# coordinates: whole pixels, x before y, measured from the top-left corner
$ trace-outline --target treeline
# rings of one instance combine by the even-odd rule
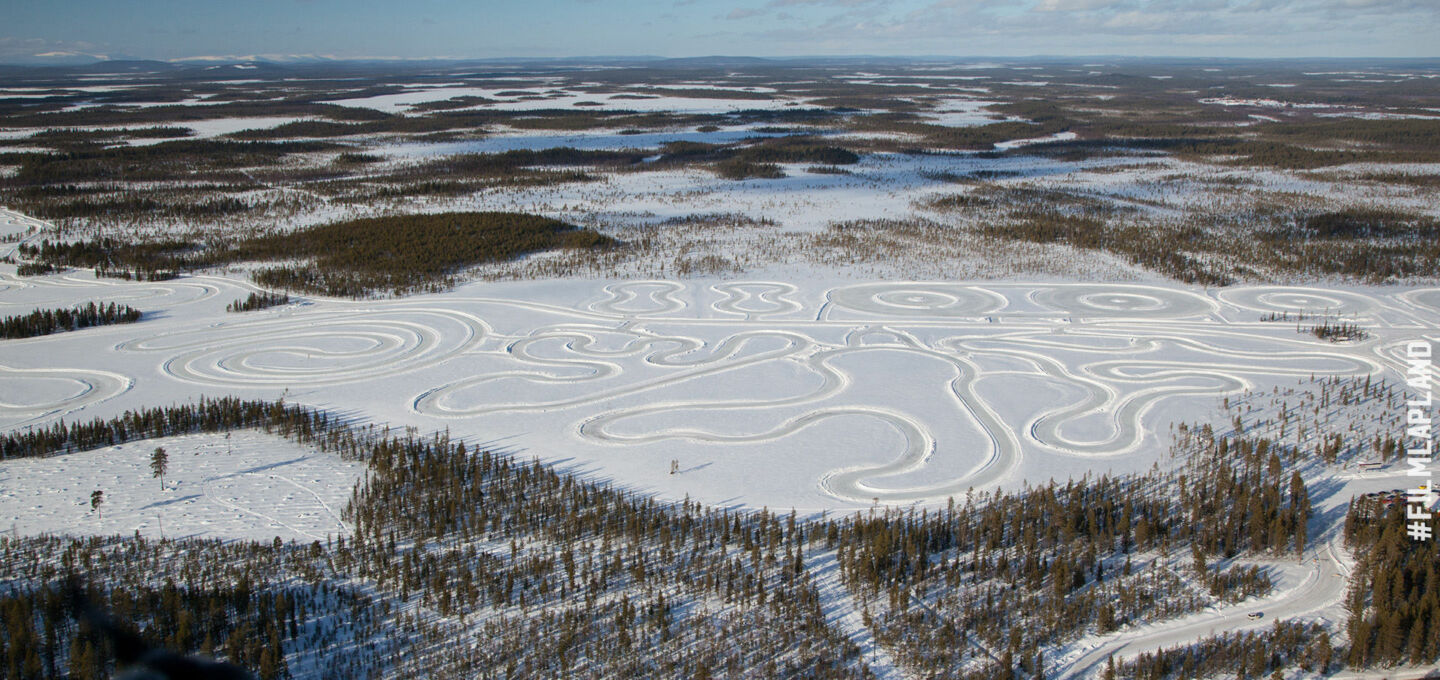
[[[70,309],[37,310],[22,316],[8,316],[0,320],[0,338],[9,339],[27,338],[97,326],[137,322],[143,313],[128,306],[117,306],[113,301],[107,305],[100,305],[92,301],[86,305]]]
[[[0,539],[0,619],[0,672],[14,680],[101,680],[125,671],[116,664],[115,643],[84,619],[77,618],[66,584],[78,583],[89,602],[109,615],[120,627],[172,652],[222,659],[252,671],[260,680],[280,680],[296,677],[342,680],[375,674],[395,664],[390,660],[415,637],[418,626],[388,615],[385,599],[343,580],[330,563],[335,552],[326,546],[192,539],[157,541],[137,538],[6,537]]]
[[[1289,234],[1289,238],[1304,237],[1359,239],[1386,238],[1440,238],[1440,220],[1426,215],[1395,210],[1352,206],[1343,209],[1295,216],[1294,230]]]
[[[1230,558],[1247,551],[1302,554],[1308,543],[1307,522],[1311,509],[1309,493],[1296,467],[1302,452],[1294,447],[1283,450],[1267,438],[1218,437],[1207,427],[1182,429],[1177,447],[1186,456],[1182,469],[1185,477],[1176,490],[1193,546],[1202,557],[1216,555]]]
[[[266,292],[252,292],[243,300],[236,300],[226,305],[227,312],[245,312],[289,304],[290,298],[288,294],[282,293]]]
[[[1117,206],[1102,199],[1056,190],[981,186],[968,193],[943,196],[928,200],[926,207],[937,211],[975,216],[980,233],[999,238],[1106,252],[1128,259],[1132,263],[1187,283],[1224,286],[1244,275],[1259,276],[1266,271],[1317,276],[1343,276],[1375,282],[1407,277],[1440,276],[1440,221],[1422,214],[1389,209],[1354,207],[1320,211],[1261,205],[1236,213],[1201,213],[1164,221],[1148,218],[1125,206]]]
[[[267,98],[259,101],[237,101],[203,106],[177,105],[129,108],[95,107],[53,112],[12,115],[4,118],[7,127],[30,127],[53,128],[128,125],[158,125],[225,118],[292,116],[311,116],[344,121],[366,121],[387,119],[391,114],[372,109],[299,101],[279,101]],[[143,91],[145,97],[153,96],[153,92]]]
[[[102,602],[119,620],[145,625],[147,635],[173,652],[223,657],[241,666],[257,670],[260,680],[279,680],[290,677],[283,651],[285,642],[300,635],[296,611],[317,607],[316,594],[309,589],[281,588],[256,593],[251,580],[242,578],[238,584],[189,589],[178,588],[172,580],[158,588],[145,584],[130,588],[105,589],[92,585],[88,596]],[[0,648],[5,677],[19,680],[65,678],[73,680],[101,680],[115,675],[114,643],[86,621],[75,619],[69,595],[61,585],[48,583],[36,589],[0,595],[0,614],[7,622],[6,644]],[[93,563],[104,550],[92,545],[66,552],[64,557]],[[34,557],[22,548],[6,544],[3,557],[8,560]],[[78,577],[72,562],[63,572]]]
[[[370,449],[371,472],[345,516],[355,524],[353,551],[361,574],[441,615],[464,621],[471,613],[489,612],[479,646],[448,649],[446,667],[469,677],[864,677],[863,662],[853,644],[826,624],[819,595],[810,584],[802,554],[810,534],[803,522],[766,513],[733,513],[686,502],[675,506],[565,476],[538,464],[526,464],[437,438],[381,441]]]
[[[1011,219],[992,222],[983,228],[983,233],[1000,238],[1048,244],[1063,244],[1076,248],[1115,253],[1138,265],[1186,283],[1209,286],[1224,286],[1234,282],[1230,275],[1188,254],[1210,237],[1198,230],[1189,229],[1166,231],[1143,225],[1114,221],[1091,214],[1071,214],[1058,209],[1031,208],[1020,212],[1011,212]]]
[[[255,207],[249,202],[231,197],[210,198],[191,202],[170,202],[132,192],[123,192],[116,196],[95,199],[87,198],[69,201],[37,201],[27,206],[27,211],[38,217],[51,220],[102,217],[130,216],[137,217],[167,217],[177,219],[202,220],[248,212]]]
[[[26,264],[37,267],[36,273],[47,273],[58,267],[90,268],[99,276],[133,280],[160,281],[175,278],[177,272],[196,265],[197,254],[194,243],[172,240],[136,243],[128,243],[105,237],[92,241],[52,242],[47,239],[41,241],[40,245],[20,244],[17,250],[20,256],[34,260]]]
[[[302,441],[335,447],[335,442],[320,436],[332,437],[338,423],[325,413],[279,402],[247,401],[232,397],[202,398],[199,402],[180,406],[156,407],[133,411],[109,420],[96,419],[83,423],[59,423],[7,433],[0,440],[0,459],[14,459],[97,449],[131,441],[193,433],[255,428],[273,429],[287,436],[294,436]]]
[[[108,128],[96,129],[74,128],[52,128],[43,130],[25,138],[29,142],[48,145],[77,145],[111,143],[123,138],[142,139],[172,139],[193,136],[193,130],[187,127],[169,126],[153,126],[140,128]]]
[[[759,163],[746,161],[738,159],[732,159],[717,163],[712,166],[717,175],[723,178],[732,180],[759,179],[780,179],[786,176],[782,168],[773,163]]]
[[[325,138],[388,133],[402,133],[421,134],[471,128],[471,124],[467,121],[437,117],[415,116],[397,116],[378,120],[358,122],[339,122],[324,120],[305,120],[286,123],[274,127],[244,130],[228,135],[233,139],[255,141],[294,138]]]

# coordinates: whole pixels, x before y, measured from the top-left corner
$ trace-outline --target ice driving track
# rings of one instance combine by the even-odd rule
[[[1276,324],[1219,321],[1221,311],[1250,316],[1256,312],[1338,310],[1360,319],[1384,311],[1410,322],[1431,297],[1418,290],[1408,305],[1346,292],[1271,287],[1225,291],[1220,300],[1177,289],[1135,285],[1059,284],[999,292],[981,286],[944,283],[876,283],[831,289],[816,313],[807,314],[796,285],[774,282],[721,283],[699,290],[671,281],[639,281],[608,285],[575,322],[547,326],[510,338],[500,350],[514,367],[460,378],[422,393],[411,404],[416,413],[445,418],[573,411],[572,431],[581,440],[614,448],[674,441],[717,446],[773,443],[839,419],[877,420],[900,437],[902,447],[884,463],[831,469],[817,481],[826,493],[845,500],[897,502],[940,499],[1003,480],[1018,464],[1023,441],[1072,456],[1111,456],[1135,450],[1144,441],[1143,417],[1161,400],[1184,396],[1223,395],[1251,387],[1257,377],[1365,374],[1383,370],[1384,355],[1369,347],[1339,351],[1302,336],[1275,335]],[[901,409],[866,403],[851,390],[856,380],[844,366],[851,358],[878,351],[907,353],[939,361],[949,373],[927,377],[982,436],[978,449],[963,452],[972,463],[968,474],[924,485],[888,486],[883,481],[921,470],[938,449],[927,423]],[[1009,426],[976,390],[977,385],[1009,375],[1058,381],[1081,389],[1082,398],[1049,408],[1022,427]],[[815,380],[785,396],[696,398],[706,390],[677,390],[681,385],[779,362],[801,367]],[[501,384],[511,380],[577,387],[562,398],[512,401],[479,396],[505,394]],[[695,414],[773,414],[771,426],[737,431],[693,425]],[[1067,427],[1085,418],[1104,419],[1107,437],[1067,433]],[[979,357],[1009,357],[1028,366],[1025,370],[984,369]],[[627,368],[665,369],[662,374],[626,381]],[[725,337],[713,342],[684,331],[721,328]],[[1012,320],[1020,330],[995,332],[995,315]],[[907,329],[942,334],[927,341]],[[1266,348],[1242,348],[1260,337]],[[844,329],[844,341],[823,340]],[[708,310],[691,301],[709,297]],[[485,301],[524,307],[520,301]],[[1181,353],[1191,359],[1164,359]]]
[[[1134,453],[1151,435],[1147,415],[1167,400],[1226,395],[1266,382],[1317,375],[1361,375],[1386,370],[1405,340],[1435,333],[1440,291],[1428,288],[1387,295],[1307,288],[1229,288],[1209,295],[1181,288],[1132,284],[966,284],[942,282],[859,283],[819,291],[784,282],[744,281],[701,284],[665,281],[633,281],[605,284],[586,302],[562,304],[534,299],[454,293],[391,301],[327,301],[197,322],[142,324],[84,331],[119,357],[154,357],[160,379],[227,392],[247,388],[331,389],[317,393],[343,406],[354,388],[400,402],[416,415],[442,420],[534,416],[594,450],[621,452],[678,442],[723,456],[725,451],[769,445],[820,461],[833,459],[828,450],[808,452],[816,432],[865,430],[868,440],[809,480],[827,495],[852,503],[937,501],[1009,479],[1029,449],[1078,458]],[[66,299],[131,300],[146,309],[210,308],[245,291],[243,283],[197,276],[160,283],[129,283],[67,275],[35,278],[0,277],[0,306]],[[34,422],[73,412],[132,390],[138,376],[66,366],[32,368],[0,360],[0,377],[15,386],[0,395],[0,416]],[[1296,333],[1289,323],[1260,323],[1268,312],[1340,313],[1375,330],[1365,343],[1333,345]],[[1054,393],[1018,418],[995,394],[1018,384],[1053,386]]]

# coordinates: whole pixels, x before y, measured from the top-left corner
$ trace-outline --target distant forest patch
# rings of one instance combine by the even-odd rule
[[[445,288],[454,284],[453,275],[467,267],[554,249],[595,249],[611,247],[616,241],[596,232],[553,219],[521,213],[497,212],[464,212],[366,218],[327,224],[292,232],[261,236],[218,248],[176,240],[131,246],[108,239],[70,243],[49,243],[22,247],[21,254],[41,265],[97,268],[111,273],[181,271],[245,262],[302,259],[306,264],[275,266],[256,272],[255,280],[265,286],[336,296],[361,297],[382,293],[400,294]]]

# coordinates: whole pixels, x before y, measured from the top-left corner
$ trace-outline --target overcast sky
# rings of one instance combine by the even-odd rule
[[[673,56],[927,55],[988,56],[1112,54],[1117,55],[1280,57],[1440,57],[1440,0],[619,0],[0,0],[0,62],[43,55],[85,54],[111,58],[172,59],[203,56],[310,55],[337,57],[472,57],[646,55]]]

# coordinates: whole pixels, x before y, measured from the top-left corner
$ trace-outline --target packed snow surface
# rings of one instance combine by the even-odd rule
[[[438,431],[646,492],[728,506],[845,510],[880,503],[942,503],[969,490],[1104,471],[1144,471],[1161,458],[1174,421],[1225,423],[1219,397],[1329,375],[1364,375],[1395,370],[1405,340],[1436,337],[1440,290],[1235,287],[1218,290],[1141,284],[775,281],[554,281],[469,284],[447,293],[381,301],[314,300],[241,315],[223,309],[252,289],[231,279],[198,276],[160,283],[119,282],[74,272],[30,279],[0,273],[0,313],[13,314],[93,300],[129,304],[148,313],[141,322],[5,342],[0,353],[0,427],[13,428],[115,415],[129,409],[224,394],[298,402],[374,422]],[[1333,314],[1372,330],[1366,341],[1331,344],[1297,332],[1294,323],[1259,321],[1262,314]]]

